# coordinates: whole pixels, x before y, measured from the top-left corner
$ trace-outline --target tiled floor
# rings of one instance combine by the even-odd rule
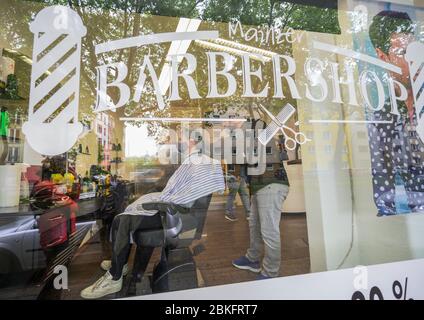
[[[232,260],[239,257],[244,254],[248,246],[249,241],[248,224],[241,213],[237,216],[242,217],[236,222],[230,222],[223,219],[222,214],[218,212],[208,215],[208,219],[205,232],[208,235],[204,238],[206,250],[196,258],[197,266],[200,269],[206,285],[218,285],[246,281],[254,280],[256,275],[250,272],[237,269],[230,264]],[[310,268],[309,263],[309,253],[305,215],[284,215],[280,225],[282,244],[282,265],[280,271],[281,276],[309,273]]]

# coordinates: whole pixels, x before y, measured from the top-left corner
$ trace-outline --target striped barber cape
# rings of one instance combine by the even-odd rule
[[[158,211],[149,211],[142,208],[143,203],[155,201],[161,201],[168,202],[188,207],[191,207],[197,199],[208,195],[214,192],[223,192],[225,188],[224,178],[220,162],[205,155],[197,152],[190,154],[177,170],[172,175],[163,191],[144,195],[128,206],[123,214],[129,214],[154,215]]]

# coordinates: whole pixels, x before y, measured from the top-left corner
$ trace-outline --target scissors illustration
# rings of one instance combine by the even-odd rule
[[[265,146],[280,129],[283,134],[285,138],[284,146],[289,150],[295,150],[297,144],[302,145],[311,140],[307,138],[305,134],[301,132],[296,132],[291,128],[285,125],[288,119],[295,113],[295,109],[292,105],[288,103],[280,112],[276,117],[262,105],[259,103],[259,107],[270,117],[272,121],[267,127],[264,131],[262,131],[258,138],[260,142]],[[291,132],[294,136],[294,138],[288,136],[285,130]]]

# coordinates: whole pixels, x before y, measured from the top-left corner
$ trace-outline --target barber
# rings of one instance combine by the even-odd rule
[[[273,140],[269,143],[275,143],[280,150],[279,166],[271,177],[265,174],[253,176],[249,176],[250,187],[252,196],[251,203],[251,208],[249,224],[250,234],[250,245],[245,255],[233,261],[233,266],[244,270],[248,270],[256,273],[260,273],[257,278],[259,280],[271,278],[279,276],[279,272],[281,263],[281,249],[280,226],[282,206],[289,193],[289,180],[284,165],[283,160],[287,160],[287,153],[284,147],[283,141],[277,141]],[[261,264],[260,257],[264,248],[264,257]]]

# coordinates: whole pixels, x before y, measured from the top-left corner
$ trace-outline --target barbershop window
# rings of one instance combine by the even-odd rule
[[[381,1],[348,0],[342,7],[338,1],[277,1],[266,0],[154,1],[117,1],[1,0],[0,11],[0,298],[57,299],[111,299],[151,295],[179,291],[354,267],[424,257],[422,248],[424,221],[423,163],[422,110],[403,95],[423,92],[409,72],[422,64],[424,7]],[[273,212],[277,222],[262,221],[263,231],[271,230],[280,244],[264,251],[274,250],[271,266],[264,265],[258,254],[245,261],[250,244],[251,224],[248,219],[260,194],[276,198],[263,205]],[[57,267],[67,271],[68,288],[57,287]],[[66,14],[71,22],[58,29],[54,22],[57,11]],[[122,246],[118,259],[112,250],[119,235]],[[98,280],[105,285],[92,287]],[[129,224],[134,230],[123,232]]]

